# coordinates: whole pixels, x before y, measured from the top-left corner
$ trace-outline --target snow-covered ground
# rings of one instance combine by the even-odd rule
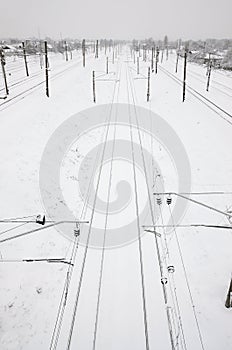
[[[10,94],[7,100],[0,100],[0,141],[1,155],[0,208],[1,218],[10,218],[34,215],[44,211],[39,184],[40,163],[45,146],[56,129],[71,116],[94,106],[92,94],[92,70],[96,71],[96,106],[114,103],[135,104],[157,114],[172,127],[182,142],[187,153],[191,167],[191,192],[203,192],[214,191],[231,192],[232,187],[231,136],[231,121],[229,116],[202,98],[197,98],[187,90],[186,101],[182,103],[182,87],[167,71],[182,80],[183,62],[179,61],[178,74],[175,74],[175,54],[164,60],[158,69],[158,74],[151,73],[151,100],[146,102],[148,62],[140,61],[140,75],[136,74],[136,67],[128,49],[123,47],[119,55],[112,64],[112,52],[108,52],[109,58],[109,74],[105,75],[106,59],[103,50],[95,60],[93,52],[87,55],[85,68],[83,68],[81,55],[77,52],[67,63],[60,54],[50,56],[50,98],[45,97],[44,70],[40,68],[39,57],[29,60],[30,77],[26,78],[22,59],[9,59],[6,65]],[[68,265],[43,262],[39,263],[1,262],[0,267],[0,349],[5,350],[39,350],[49,348]],[[198,321],[205,350],[230,350],[232,346],[231,325],[231,310],[224,307],[231,274],[232,259],[231,252],[231,231],[212,228],[186,227],[177,229]],[[138,241],[119,248],[106,250],[105,255],[96,349],[103,350],[125,349],[142,350],[145,346]],[[146,234],[142,238],[145,286],[150,349],[171,349],[153,234]],[[89,248],[70,349],[92,349],[101,257],[101,249]],[[1,259],[45,258],[50,257],[69,258],[71,251],[71,242],[53,228],[49,228],[43,231],[2,243],[0,247]],[[175,266],[175,279],[187,349],[202,349],[190,299],[173,231],[168,237],[170,260]],[[232,115],[232,74],[212,71],[210,90],[206,92],[206,68],[193,64],[188,64],[187,84]],[[102,134],[107,127],[101,125],[75,142],[65,155],[61,170],[61,185],[66,203],[79,217],[81,209],[76,206],[80,197],[75,179],[79,161],[72,163],[72,155],[75,149],[79,150],[81,160],[87,148],[99,143]],[[57,349],[66,349],[75,298],[78,286],[85,247],[80,245],[73,273],[69,296]],[[165,191],[178,191],[176,179],[165,148],[154,140],[152,153],[156,162],[162,170]],[[191,203],[181,223],[229,224],[225,216]],[[225,212],[231,205],[231,194],[200,195],[194,198]],[[116,186],[121,177],[130,183],[133,195],[133,175],[131,161],[129,169],[120,164],[112,171],[118,175],[112,178],[112,201],[117,197]],[[102,201],[106,200],[110,169],[108,164],[104,169],[99,191]],[[129,141],[130,131],[126,124],[116,127],[116,138]],[[140,206],[146,196],[146,182],[140,178],[137,170],[139,182],[138,194]],[[0,235],[0,239],[35,228],[35,224],[28,224],[13,231]],[[149,149],[152,140],[143,131],[142,136],[143,147]],[[134,143],[139,144],[136,128],[133,128]],[[59,199],[51,194],[54,211]],[[167,206],[164,202],[163,211],[165,222],[168,215]],[[14,226],[1,223],[1,232]],[[135,199],[132,195],[131,211],[135,213]],[[110,127],[108,140],[113,140],[113,126]],[[150,225],[152,220],[144,220],[140,225]],[[152,121],[152,129],[157,127],[155,117]],[[90,220],[91,210],[86,215],[86,219]],[[142,123],[143,115],[139,114],[139,122]],[[88,114],[84,114],[83,121],[88,119]],[[151,163],[147,171],[152,172]],[[160,218],[157,224],[163,224]]]

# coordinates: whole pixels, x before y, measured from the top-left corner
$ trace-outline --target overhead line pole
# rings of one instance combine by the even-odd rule
[[[22,42],[23,53],[25,66],[26,71],[26,75],[29,76],[28,66],[27,61],[27,57],[26,53],[25,44],[26,43]]]
[[[6,65],[4,54],[2,48],[0,48],[0,57],[2,69],[4,81],[6,95],[10,94],[9,93],[9,91],[7,81],[5,67],[5,63]]]
[[[45,69],[46,85],[46,96],[49,97],[49,78],[48,73],[49,65],[48,58],[47,45],[47,41],[44,42],[45,46]]]

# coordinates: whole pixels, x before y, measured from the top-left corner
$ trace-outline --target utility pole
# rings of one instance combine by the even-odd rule
[[[105,44],[105,54],[106,56],[107,48],[107,43],[106,38],[104,42]]]
[[[137,74],[139,74],[139,57],[137,57]]]
[[[168,45],[167,43],[166,50],[166,60],[168,60],[169,54],[169,50]]]
[[[179,51],[177,51],[176,61],[176,65],[175,72],[176,74],[178,72],[178,68],[179,56]],[[178,50],[178,49],[177,48],[177,50]]]
[[[210,63],[211,61],[211,53],[209,53],[208,56],[207,68],[206,72],[206,76],[208,76]]]
[[[157,75],[158,70],[158,66],[159,56],[159,47],[157,47],[156,50],[156,63],[155,72]]]
[[[95,58],[98,58],[98,54],[99,44],[98,39],[96,42],[96,47]]]
[[[49,79],[48,74],[49,65],[48,58],[47,45],[47,41],[44,42],[45,48],[45,69],[46,85],[46,96],[49,97],[49,92],[48,77]]]
[[[147,93],[147,102],[149,102],[150,94],[150,67],[148,67],[148,78]]]
[[[153,73],[154,71],[154,47],[152,47],[151,58],[151,69]]]
[[[212,61],[210,61],[208,72],[207,83],[206,91],[209,91],[209,87],[211,74],[212,66]]]
[[[0,49],[0,57],[2,69],[4,81],[6,95],[10,94],[9,93],[9,92],[6,76],[5,65],[6,63],[4,53],[1,47]]]
[[[164,48],[162,47],[161,61],[161,64],[163,62]]]
[[[39,41],[39,45],[40,55],[39,53],[40,59],[40,67],[42,70],[43,66],[43,60],[42,45],[41,40]]]
[[[227,295],[225,305],[226,308],[231,308],[232,306],[232,277],[230,283],[230,284]]]
[[[68,42],[64,41],[65,51],[65,56],[67,62],[68,60],[68,52],[67,43]]]
[[[25,65],[26,73],[27,76],[29,76],[28,66],[27,61],[26,53],[25,44],[26,43],[22,42],[23,53]]]
[[[187,48],[185,48],[184,61],[184,70],[183,85],[183,102],[185,101],[185,97],[186,85],[186,80],[187,64]]]
[[[107,55],[106,60],[106,74],[110,73],[109,72],[109,60]]]
[[[93,89],[93,102],[96,103],[96,97],[95,82],[95,72],[94,70],[92,75]]]
[[[82,44],[82,48],[83,62],[83,67],[85,67],[85,55],[86,51],[85,46],[85,39],[83,39]]]

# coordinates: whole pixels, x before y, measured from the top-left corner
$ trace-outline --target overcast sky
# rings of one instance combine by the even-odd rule
[[[172,39],[181,38],[186,39],[225,38],[232,38],[232,25],[231,21],[232,7],[232,0],[159,0],[81,0],[6,0],[0,2],[0,10],[1,18],[0,25],[1,29],[0,34],[1,37],[22,37],[37,36],[40,29],[41,38],[48,36],[59,39],[62,32],[62,37],[84,38],[117,38],[128,39],[150,37],[155,39],[162,38],[166,34]]]

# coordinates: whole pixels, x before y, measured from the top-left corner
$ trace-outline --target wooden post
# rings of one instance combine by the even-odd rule
[[[49,65],[48,58],[47,45],[47,41],[44,42],[45,48],[45,69],[46,85],[46,96],[49,97],[49,92],[48,77],[48,73]]]
[[[113,46],[112,55],[112,64],[114,64],[115,54],[114,50],[115,51],[114,47]]]
[[[23,41],[22,43],[23,53],[25,65],[26,73],[27,76],[29,76],[29,74],[27,60],[25,47],[25,43]]]
[[[137,74],[139,74],[139,57],[137,57]]]
[[[185,97],[186,85],[186,80],[187,64],[187,49],[185,49],[184,60],[184,70],[183,85],[183,102],[185,101]]]
[[[212,61],[210,61],[208,75],[207,82],[206,91],[209,91],[209,87],[211,74],[212,66]]]
[[[86,51],[85,44],[85,39],[83,39],[82,44],[82,48],[83,62],[83,67],[85,67],[85,55]]]
[[[4,54],[2,48],[0,48],[0,57],[2,69],[4,81],[6,95],[9,95],[9,91],[7,81],[5,67],[5,63],[6,65]]]
[[[93,82],[93,102],[96,103],[96,97],[95,82],[95,71],[93,71],[93,76],[92,74]]]
[[[96,47],[95,58],[98,58],[98,53],[99,43],[97,39],[96,43]]]
[[[109,72],[109,64],[108,55],[106,58],[106,74],[110,73]]]
[[[147,102],[149,102],[150,94],[150,67],[148,67],[148,79],[147,94]]]
[[[68,54],[67,43],[68,42],[64,41],[65,51],[65,58],[67,62],[68,60]]]
[[[153,73],[154,71],[154,47],[152,47],[151,58],[151,69]]]
[[[159,49],[157,46],[156,51],[156,61],[155,72],[157,75],[158,70],[158,66],[159,56]]]

